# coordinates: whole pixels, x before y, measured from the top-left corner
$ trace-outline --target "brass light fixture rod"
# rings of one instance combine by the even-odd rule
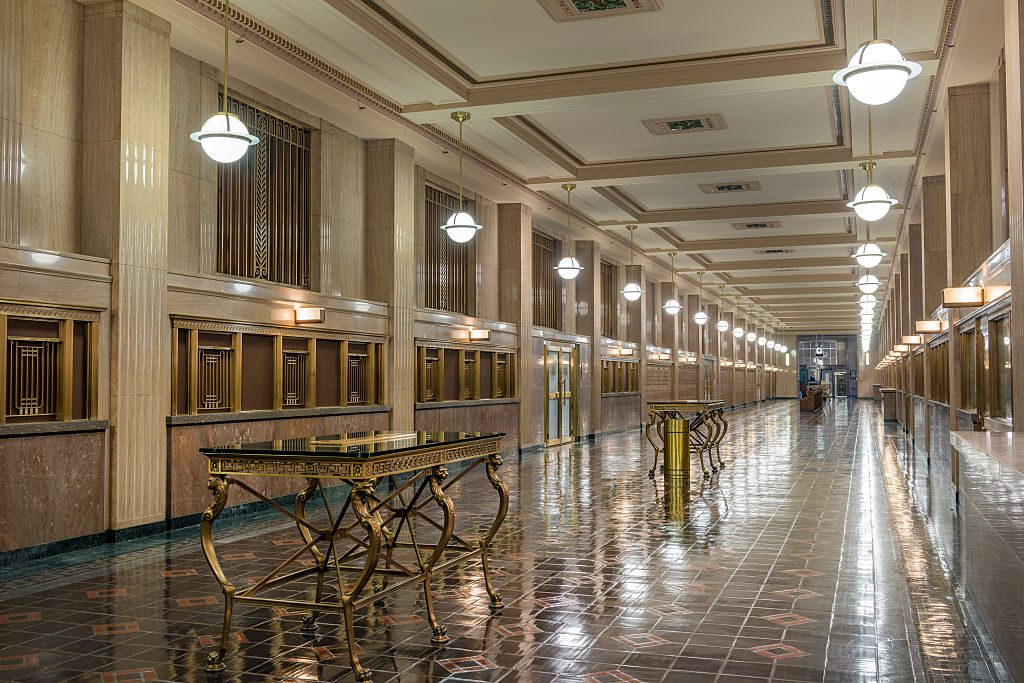
[[[567,252],[572,250],[571,227],[571,193],[577,186],[573,183],[566,183],[561,186],[567,193],[567,237],[568,247]]]
[[[224,25],[224,53],[223,76],[223,109],[226,120],[226,129],[230,131],[230,119],[228,111],[228,82],[229,60],[229,28],[230,6],[230,0],[225,0],[223,13]]]
[[[458,146],[459,160],[459,211],[462,212],[464,207],[463,200],[463,123],[471,117],[470,112],[460,111],[456,111],[451,114],[451,118],[459,124]]]
[[[634,233],[638,227],[637,225],[628,225],[627,229],[630,235],[630,267],[634,266]]]

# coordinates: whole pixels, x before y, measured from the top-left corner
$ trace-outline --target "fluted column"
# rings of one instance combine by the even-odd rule
[[[1024,94],[1024,64],[1022,58],[1024,35],[1024,0],[1004,0],[1004,42],[1006,93],[1006,140],[1008,169],[1006,203],[1011,256],[1010,261],[1012,291],[1016,293],[1024,292],[1024,119],[1022,115],[1022,98]],[[1014,361],[1012,365],[1013,401],[1014,431],[1024,431],[1024,403],[1024,363]],[[1024,349],[1024,315],[1011,315],[1011,349]]]
[[[111,258],[111,297],[110,424],[111,474],[110,525],[114,530],[164,520],[167,482],[166,419],[170,409],[170,327],[166,304],[170,91],[170,26],[166,21],[128,2],[113,1],[85,8],[83,141],[83,247],[88,254]]]
[[[678,399],[678,380],[679,370],[678,353],[680,349],[678,331],[679,327],[676,318],[682,314],[682,309],[676,317],[666,313],[663,308],[659,308],[659,314],[661,321],[661,335],[660,346],[670,349],[672,358],[671,389],[671,399]],[[670,299],[677,298],[677,288],[672,282],[661,282],[659,285],[662,305]]]
[[[577,389],[582,395],[577,400],[581,436],[602,432],[601,413],[601,318],[600,313],[604,294],[600,286],[600,268],[601,260],[600,245],[595,241],[584,240],[575,242],[574,254],[584,269],[575,280],[575,330],[577,334],[590,337],[589,357],[580,359],[581,380]],[[589,372],[589,393],[585,376]],[[615,305],[613,298],[609,303]]]
[[[519,438],[520,448],[543,443],[544,403],[539,401],[538,387],[534,382],[534,369],[537,365],[532,336],[533,320],[532,295],[533,291],[532,230],[532,209],[523,203],[498,204],[497,223],[499,286],[499,316],[502,321],[516,324],[518,329],[516,381],[519,400]],[[541,383],[547,378],[540,377]]]
[[[367,286],[369,299],[389,304],[390,310],[390,337],[386,397],[392,408],[392,429],[405,431],[414,429],[415,388],[415,354],[414,327],[416,271],[415,264],[415,170],[412,148],[396,139],[381,139],[368,142],[366,166]]]

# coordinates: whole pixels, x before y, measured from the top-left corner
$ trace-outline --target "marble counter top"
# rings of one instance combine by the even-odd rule
[[[1005,467],[1012,470],[1018,474],[1024,476],[1024,438],[1015,441],[1013,432],[988,432],[954,431],[950,433],[951,445],[963,454],[972,450],[980,452]]]

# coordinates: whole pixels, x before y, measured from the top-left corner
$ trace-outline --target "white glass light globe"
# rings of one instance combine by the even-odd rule
[[[857,281],[856,285],[863,294],[871,294],[878,290],[880,283],[877,277],[870,274],[866,274]]]
[[[876,306],[876,302],[863,302],[859,304],[862,312],[872,312]]]
[[[848,207],[853,209],[861,219],[870,222],[877,221],[884,217],[892,206],[899,202],[894,199],[890,198],[884,188],[876,184],[871,184],[863,187],[855,196],[854,200],[848,203]]]
[[[719,332],[727,332],[729,329],[729,322],[723,319],[718,321],[716,327]]]
[[[788,351],[788,347],[783,345],[779,349],[780,353],[786,354]]]
[[[476,233],[483,227],[475,222],[474,218],[469,214],[461,211],[452,215],[440,228],[445,231],[449,238],[458,243],[466,243],[472,240]]]
[[[753,332],[748,332],[746,335],[746,339],[748,342],[752,342],[756,340],[756,334]]]
[[[250,134],[247,128],[236,115],[232,113],[219,112],[207,120],[200,130],[189,135],[191,139],[200,143],[204,152],[213,160],[219,163],[229,163],[240,159],[246,152],[249,146],[259,143],[259,138]]]
[[[575,279],[583,269],[577,260],[573,257],[563,257],[559,262],[555,268],[556,272],[564,279],[569,280]]]
[[[774,349],[777,343],[773,340],[767,340],[766,344],[767,348],[772,349]]]
[[[871,303],[873,304],[877,302],[877,298],[872,294],[862,294],[858,300],[858,303],[862,304],[867,303]]]
[[[672,315],[677,315],[682,307],[679,301],[673,298],[666,301],[663,305],[663,309],[667,314]]]
[[[860,318],[862,323],[871,323],[874,318],[873,314],[869,313],[861,313]]]
[[[869,269],[877,266],[885,255],[877,244],[873,243],[867,243],[860,246],[854,254],[853,257],[861,267]]]
[[[923,69],[918,64],[905,60],[902,54],[891,42],[883,40],[872,40],[861,45],[850,61],[847,67],[834,74],[833,80],[836,84],[847,86],[855,99],[867,105],[880,105],[895,99],[903,90],[908,80],[920,74]]]
[[[643,292],[639,284],[632,282],[626,284],[621,292],[622,296],[628,301],[635,301],[641,298]]]
[[[760,346],[765,346],[767,342],[766,338],[762,336],[757,338],[757,344]]]
[[[702,311],[698,311],[693,318],[694,321],[697,325],[702,326],[706,324],[708,320],[708,317],[706,313]]]
[[[744,336],[744,330],[740,327],[738,326],[733,329],[733,336],[737,338],[737,339],[740,338]]]

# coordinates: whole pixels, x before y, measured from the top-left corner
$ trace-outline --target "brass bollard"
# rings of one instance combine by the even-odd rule
[[[672,480],[688,482],[690,477],[690,444],[689,419],[667,419],[665,423],[664,464],[664,476],[666,480]]]

